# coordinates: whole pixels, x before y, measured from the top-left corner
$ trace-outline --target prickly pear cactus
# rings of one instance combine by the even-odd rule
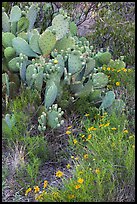
[[[6,33],[2,33],[2,44],[4,47],[4,48],[8,47],[12,47],[12,41],[15,37],[15,35],[9,32],[4,32]]]
[[[12,47],[7,47],[4,51],[4,55],[5,57],[8,61],[15,57],[16,55],[16,50]]]
[[[73,37],[67,36],[69,37],[65,36],[61,39],[59,40],[58,40],[55,46],[55,50],[56,48],[59,53],[62,49],[63,50],[66,51],[68,48],[70,48],[68,49],[74,48],[75,44],[75,41]]]
[[[36,5],[34,4],[32,5],[31,6],[26,16],[29,21],[29,26],[28,30],[31,30],[33,27],[37,17],[38,9]]]
[[[18,22],[21,17],[21,9],[17,6],[13,6],[15,7],[12,7],[10,14],[10,22]]]
[[[70,31],[72,36],[76,36],[77,34],[77,30],[78,30],[76,25],[75,22],[70,22],[70,26],[69,24],[70,28]]]
[[[121,99],[115,99],[110,107],[109,107],[105,110],[110,114],[112,114],[114,111],[117,115],[122,113],[123,110],[124,112],[125,105],[124,101]]]
[[[38,39],[39,46],[41,50],[43,55],[47,55],[50,54],[54,47],[56,43],[56,36],[51,32],[53,31],[47,30],[41,34],[39,40]]]
[[[61,120],[61,118],[64,113],[61,109],[60,107],[59,109],[57,104],[53,104],[51,108],[50,107],[47,113],[47,125],[52,128],[57,128],[64,124],[64,120]]]
[[[27,42],[23,39],[19,37],[17,37],[12,40],[12,45],[15,49],[18,54],[20,54],[21,53],[27,55],[25,56],[34,57],[38,57],[38,55],[32,50]]]
[[[104,74],[104,73],[98,72],[100,73],[94,73],[92,77],[93,85],[94,88],[101,88],[105,87],[108,83],[108,79],[107,75]]]
[[[69,23],[67,19],[65,19],[65,18],[62,14],[58,14],[57,17],[56,15],[52,21],[52,29],[54,29],[56,33],[56,39],[59,40],[65,36],[69,31]]]
[[[22,59],[20,57],[16,57],[14,58],[8,62],[8,67],[11,72],[19,72],[20,68],[20,64],[22,63]]]
[[[111,106],[115,99],[115,93],[112,91],[108,91],[102,101],[101,105],[100,105],[99,109],[103,109],[101,108],[105,109]]]
[[[81,53],[78,51],[75,50],[70,53],[72,54],[69,54],[68,61],[68,72],[72,74],[73,74],[81,70],[82,66],[82,62],[80,58]]]
[[[30,48],[36,53],[41,54],[42,54],[42,53],[39,46],[39,41],[40,35],[39,34],[36,34],[32,35],[29,41]]]
[[[26,81],[28,85],[28,86],[32,87],[32,86],[34,82],[34,77],[35,77],[37,73],[37,69],[36,69],[35,65],[31,64],[27,67],[26,72]]]
[[[17,33],[19,33],[23,31],[27,31],[27,30],[29,26],[29,20],[25,17],[21,17],[17,24]]]
[[[111,59],[108,65],[108,67],[112,68],[117,69],[125,68],[126,67],[126,63],[124,61],[117,59],[118,60],[113,60]]]
[[[57,87],[54,82],[51,82],[50,86],[47,87],[45,91],[45,106],[47,110],[54,102],[57,96],[58,91]]]
[[[46,130],[47,120],[47,114],[44,112],[43,111],[41,115],[38,119],[39,125],[38,124],[38,129],[41,133],[42,132]]]
[[[3,11],[2,12],[2,31],[5,32],[10,32],[10,21],[9,23],[10,20],[7,14]]]

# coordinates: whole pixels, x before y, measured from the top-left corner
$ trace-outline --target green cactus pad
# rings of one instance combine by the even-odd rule
[[[8,66],[10,71],[15,72],[19,72],[19,68],[20,69],[18,65],[17,67],[17,63],[19,63],[19,65],[22,61],[20,57],[16,57],[14,58],[8,62]]]
[[[126,67],[126,63],[124,61],[120,60],[113,60],[111,59],[108,65],[108,67],[112,68],[117,69],[125,68]]]
[[[70,31],[72,36],[76,36],[77,34],[77,27],[75,23],[76,22],[70,22]]]
[[[35,81],[34,85],[36,89],[40,92],[41,92],[43,83],[43,71],[39,71],[41,72],[37,73],[35,80]]]
[[[21,38],[24,39],[27,43],[28,41],[28,37],[27,33],[26,33],[23,31],[21,32],[16,36]]]
[[[47,30],[41,34],[38,43],[39,41],[39,46],[41,50],[43,55],[47,55],[50,54],[54,47],[56,43],[56,36],[51,32],[53,31]]]
[[[103,53],[99,53],[101,54],[99,55],[98,56],[99,63],[103,64],[101,65],[106,64],[107,65],[110,61],[111,57],[112,57],[110,52],[107,51]]]
[[[54,128],[60,127],[64,122],[65,121],[61,120],[62,114],[63,116],[63,110],[62,112],[60,107],[59,109],[57,106],[57,104],[53,104],[50,110],[48,110],[47,115],[47,123],[49,127]]]
[[[2,12],[2,31],[5,32],[10,32],[10,26],[9,19],[8,15],[4,12]]]
[[[80,58],[80,54],[77,50],[77,53],[74,49],[70,55],[69,53],[68,64],[68,73],[69,73],[73,74],[81,70],[82,66],[82,63]]]
[[[88,80],[88,81],[79,92],[74,95],[77,97],[86,97],[87,96],[94,91],[93,86],[92,80]]]
[[[26,16],[29,21],[29,28],[27,29],[31,30],[33,27],[36,20],[38,11],[36,5],[33,4],[33,6],[32,4]]]
[[[57,96],[58,91],[57,87],[53,81],[50,86],[51,87],[48,86],[45,91],[45,106],[47,110],[54,102]]]
[[[38,57],[38,55],[32,50],[27,42],[23,39],[19,37],[17,37],[12,40],[12,45],[15,49],[18,54],[22,53],[26,55],[26,56],[33,57]]]
[[[15,35],[9,32],[5,32],[7,33],[2,33],[2,44],[4,47],[4,48],[8,47],[12,47],[12,41],[15,37]]]
[[[17,33],[17,22],[12,22],[11,25],[11,34],[12,32],[15,36]]]
[[[66,20],[62,14],[58,14],[57,17],[56,15],[52,21],[52,28],[55,29],[56,33],[56,39],[59,40],[65,36],[69,31],[69,23],[67,19]]]
[[[10,14],[10,22],[15,22],[19,21],[19,20],[21,16],[21,9],[17,6],[13,6],[15,7],[12,7]]]
[[[101,105],[100,105],[99,109],[103,109],[101,108],[105,109],[111,106],[115,99],[115,93],[112,91],[108,91],[102,101]]]
[[[16,55],[16,50],[12,47],[7,47],[4,51],[4,55],[8,61],[15,57]]]
[[[55,49],[57,49],[59,53],[62,49],[63,50],[65,51],[69,48],[72,49],[70,48],[74,48],[75,44],[75,42],[74,38],[69,36],[67,38],[66,36],[62,38],[63,39],[58,40],[55,46]]]
[[[94,88],[101,88],[105,87],[108,83],[108,79],[107,75],[104,74],[104,73],[98,72],[100,73],[94,73],[92,77],[93,83]]]
[[[34,82],[34,79],[32,77],[33,74],[37,74],[37,71],[35,65],[30,64],[27,68],[26,71],[26,81],[28,85],[28,86],[32,86]]]
[[[42,54],[41,51],[39,47],[39,39],[40,35],[36,34],[34,36],[33,34],[29,41],[30,48],[35,52],[39,54]]]
[[[95,66],[95,60],[93,58],[89,58],[86,64],[86,66],[84,76],[87,76],[94,70]]]
[[[19,33],[23,31],[27,31],[27,30],[29,26],[29,21],[26,17],[22,17],[22,19],[21,17],[17,24],[17,32]]]
[[[112,114],[112,112],[114,112],[118,115],[119,114],[121,114],[125,107],[125,104],[123,100],[121,99],[115,99],[110,107],[105,110],[110,114]]]

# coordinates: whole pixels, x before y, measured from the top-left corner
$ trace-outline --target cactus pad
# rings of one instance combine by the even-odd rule
[[[53,31],[47,30],[41,34],[38,43],[39,41],[39,46],[41,50],[43,55],[47,55],[50,54],[54,47],[56,43],[56,36],[51,32]]]
[[[69,23],[67,19],[66,20],[62,14],[58,14],[57,17],[56,15],[52,21],[52,28],[55,29],[56,33],[56,39],[59,40],[65,36],[69,31]]]

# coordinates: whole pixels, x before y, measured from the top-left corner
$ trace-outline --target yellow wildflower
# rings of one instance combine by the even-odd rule
[[[116,86],[120,86],[120,82],[116,82]]]
[[[105,124],[100,124],[99,127],[103,127],[104,125]]]
[[[118,72],[122,71],[120,70],[120,69],[116,71]]]
[[[84,157],[84,159],[88,159],[88,154],[86,154],[82,157]]]
[[[27,196],[30,191],[31,193],[32,188],[28,188],[25,193],[25,196]]]
[[[106,70],[105,66],[104,68],[103,66],[102,70]]]
[[[88,131],[96,130],[96,127],[95,129],[92,125],[92,127],[88,128]]]
[[[68,170],[71,166],[69,165],[71,164],[68,164],[66,166]]]
[[[74,159],[74,156],[71,156],[72,159]]]
[[[91,137],[91,134],[89,134],[87,139],[89,139],[87,140],[91,139],[92,135]]]
[[[48,184],[48,181],[46,179],[44,182],[44,188],[46,188]]]
[[[65,174],[63,172],[59,170],[59,171],[56,172],[56,177],[60,178],[61,177]]]
[[[85,114],[86,118],[87,117],[91,114]]]
[[[103,126],[106,127],[110,125],[109,121],[108,123]]]
[[[83,138],[86,136],[84,135],[80,136]]]
[[[128,130],[123,130],[123,133],[128,133]]]
[[[73,158],[77,161],[79,158],[77,157]]]
[[[100,173],[100,169],[98,167],[95,171],[96,174],[99,174]]]
[[[68,126],[67,129],[71,129],[72,127],[73,126]]]
[[[126,72],[127,72],[127,69],[124,68],[123,71]]]
[[[34,186],[34,192],[36,193],[40,191],[40,188],[38,186]]]
[[[69,197],[67,198],[71,199],[75,198],[74,194],[72,194],[67,196]]]
[[[77,142],[76,138],[75,140],[74,138],[73,143],[76,144]]]
[[[115,130],[118,129],[114,127],[110,129]]]
[[[80,178],[76,181],[81,184],[84,182],[84,179]]]
[[[75,186],[75,188],[76,190],[80,188],[82,186],[80,185],[79,184]]]
[[[71,131],[66,131],[67,136],[68,135],[71,134]]]
[[[110,69],[112,68],[108,67],[107,70],[110,71]]]

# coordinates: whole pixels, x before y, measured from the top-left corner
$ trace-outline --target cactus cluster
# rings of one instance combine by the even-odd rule
[[[40,33],[39,29],[35,29],[34,26],[37,16],[38,10],[37,5],[32,4],[27,10],[26,12],[21,10],[17,5],[12,8],[9,17],[3,10],[2,17],[2,27],[3,31],[2,36],[2,43],[4,51],[4,55],[8,63],[8,70],[12,73],[16,73],[20,77],[22,82],[32,89],[36,89],[40,94],[44,91],[44,102],[45,110],[38,119],[39,124],[38,129],[41,131],[45,131],[47,127],[56,128],[61,126],[64,122],[61,118],[63,115],[63,111],[55,103],[59,100],[61,100],[61,95],[63,95],[63,88],[66,84],[69,88],[72,98],[83,97],[90,96],[93,101],[101,99],[100,109],[106,109],[113,105],[115,98],[114,92],[109,92],[103,97],[101,94],[108,82],[108,77],[104,73],[98,72],[98,68],[105,64],[109,65],[110,67],[116,63],[115,67],[120,66],[124,66],[119,62],[113,61],[111,58],[111,54],[108,50],[105,52],[101,51],[97,53],[93,52],[93,48],[89,43],[85,37],[77,37],[77,28],[74,22],[71,22],[66,13],[60,10],[60,13],[56,14],[51,22],[51,26],[41,33]],[[7,88],[7,92],[9,92],[11,84],[7,80],[7,75],[3,75],[3,80]]]

